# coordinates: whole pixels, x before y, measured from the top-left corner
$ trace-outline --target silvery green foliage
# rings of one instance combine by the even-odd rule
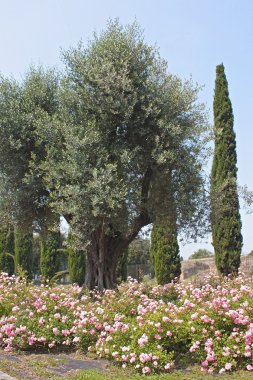
[[[193,227],[194,234],[202,223],[205,212],[204,180],[202,173],[204,154],[205,134],[207,130],[206,116],[202,105],[197,103],[198,87],[193,84],[191,80],[184,82],[176,76],[168,74],[166,62],[160,58],[158,50],[149,46],[144,42],[142,33],[136,24],[123,27],[116,21],[111,21],[106,30],[99,35],[95,34],[86,47],[81,43],[63,54],[66,65],[66,74],[62,82],[60,97],[60,109],[59,116],[53,120],[49,118],[38,125],[38,133],[43,142],[47,137],[51,143],[47,148],[47,158],[41,167],[48,186],[51,190],[52,205],[70,221],[76,233],[79,231],[83,242],[88,241],[95,230],[103,224],[107,236],[126,236],[130,240],[136,236],[141,227],[153,221],[156,214],[167,207],[165,187],[170,185],[168,173],[172,173],[174,198],[176,202],[179,229]],[[160,183],[156,180],[162,175],[164,180]]]
[[[38,138],[37,129],[37,124],[43,124],[44,119],[51,119],[58,106],[57,90],[58,86],[58,78],[54,71],[31,67],[24,76],[23,80],[19,83],[11,78],[0,78],[0,142],[1,146],[0,167],[0,183],[1,205],[1,213],[6,219],[10,218],[12,222],[19,223],[24,229],[28,225],[30,227],[33,222],[46,218],[46,205],[48,198],[48,190],[45,186],[42,173],[39,168],[39,164],[45,159],[46,155],[45,148],[47,141],[42,141]]]

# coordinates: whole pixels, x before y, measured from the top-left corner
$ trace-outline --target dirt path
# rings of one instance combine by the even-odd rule
[[[78,354],[73,353],[69,354],[64,353],[56,354],[26,354],[22,353],[20,354],[6,353],[0,350],[0,370],[18,379],[27,380],[44,380],[52,378],[66,378],[66,374],[71,380],[71,375],[80,370],[90,370],[105,371],[108,367],[108,363],[103,360],[94,360]],[[0,380],[12,380],[2,376],[0,371]]]
[[[1,371],[0,372],[0,380],[16,380],[16,378],[14,378],[5,373]]]

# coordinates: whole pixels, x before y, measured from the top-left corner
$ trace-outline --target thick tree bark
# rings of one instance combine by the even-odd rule
[[[105,226],[103,222],[94,235],[89,248],[87,256],[87,268],[86,273],[85,286],[90,289],[97,288],[100,292],[104,289],[111,289],[116,287],[116,267],[118,258],[121,253],[119,250],[115,250],[111,245],[113,239],[105,235]]]
[[[91,239],[87,254],[87,258],[86,275],[84,287],[91,289],[97,288],[100,292],[104,289],[111,289],[116,287],[116,268],[119,258],[121,257],[128,246],[138,234],[142,227],[152,222],[151,221],[146,206],[148,201],[150,182],[152,177],[153,171],[151,167],[148,167],[143,179],[142,188],[142,204],[140,214],[132,222],[125,234],[114,230],[111,235],[106,235],[105,231],[108,226],[105,219],[102,220],[100,225],[94,233]]]
[[[89,289],[97,288],[100,292],[104,289],[112,289],[116,287],[116,268],[119,258],[121,257],[128,246],[137,235],[141,228],[149,222],[147,215],[143,215],[138,217],[126,235],[117,234],[113,236],[105,236],[105,226],[99,227],[92,239],[87,254],[86,277],[84,286]]]
[[[115,276],[117,259],[113,258],[113,253],[108,252],[108,257],[101,263],[99,257],[95,251],[93,251],[88,254],[87,259],[87,267],[85,285],[88,289],[92,289],[96,288],[100,291],[103,291],[103,289],[112,289],[116,287],[116,280]],[[111,257],[110,261],[108,258]]]

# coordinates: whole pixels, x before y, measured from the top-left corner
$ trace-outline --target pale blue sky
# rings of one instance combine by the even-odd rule
[[[105,27],[108,19],[118,17],[122,23],[132,23],[135,18],[144,30],[146,41],[159,47],[162,57],[168,61],[169,71],[184,78],[192,76],[193,80],[205,86],[199,99],[205,102],[210,110],[210,122],[212,122],[212,104],[216,65],[223,61],[229,85],[230,97],[232,102],[235,120],[234,126],[237,138],[238,168],[238,180],[241,185],[247,184],[253,191],[252,165],[252,152],[253,130],[252,126],[253,94],[253,77],[251,73],[253,66],[253,0],[87,0],[0,0],[0,73],[5,76],[12,76],[19,79],[31,63],[58,67],[62,64],[60,50],[76,45],[81,38],[85,43],[94,30],[99,31]],[[253,214],[248,215],[242,210],[244,244],[243,253],[248,253],[253,247]],[[185,258],[196,249],[196,244],[182,247],[182,252]]]

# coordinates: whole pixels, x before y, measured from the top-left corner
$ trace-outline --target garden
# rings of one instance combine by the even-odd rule
[[[6,352],[28,351],[33,352],[59,352],[69,350],[79,351],[98,359],[106,359],[124,369],[145,375],[151,375],[167,373],[193,365],[198,365],[201,372],[209,374],[218,373],[229,373],[236,370],[252,371],[253,315],[253,290],[242,275],[236,278],[221,278],[216,275],[209,275],[201,286],[195,287],[190,283],[174,283],[156,286],[146,283],[140,283],[130,278],[124,283],[120,284],[116,290],[106,290],[102,293],[96,290],[84,292],[80,298],[80,287],[75,285],[68,286],[50,285],[36,286],[29,284],[23,279],[2,273],[0,280],[0,309],[1,317],[0,342],[2,349]]]
[[[224,65],[216,65],[214,105],[214,126],[211,130],[205,106],[198,99],[200,87],[191,80],[183,80],[168,72],[168,65],[161,57],[158,49],[145,43],[142,29],[135,23],[123,27],[117,19],[108,21],[107,28],[88,42],[86,48],[82,43],[61,53],[66,68],[59,72],[52,68],[31,67],[20,82],[10,78],[0,78],[0,221],[0,347],[4,356],[26,353],[26,359],[33,355],[77,353],[98,362],[105,361],[113,368],[111,374],[82,373],[68,379],[111,378],[136,378],[148,375],[151,379],[196,378],[192,371],[197,369],[198,376],[229,375],[243,371],[244,375],[253,371],[252,351],[253,343],[253,288],[247,278],[239,272],[242,246],[241,221],[238,196],[236,142],[233,126],[233,114]],[[209,274],[199,285],[180,281],[181,259],[178,240],[188,242],[207,235],[211,230],[218,274]],[[141,282],[127,276],[128,264],[137,264],[137,279],[142,279],[139,264],[147,264],[149,279]],[[207,176],[206,165],[211,155],[210,144],[213,138],[214,147],[211,177]],[[69,276],[69,284],[61,285],[55,283],[64,275]],[[148,240],[140,236],[148,236],[152,224],[152,232]],[[253,193],[241,190],[245,196]]]

